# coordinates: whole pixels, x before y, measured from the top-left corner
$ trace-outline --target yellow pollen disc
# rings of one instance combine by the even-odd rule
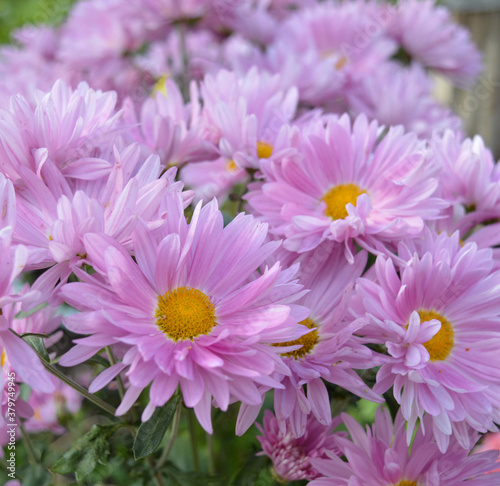
[[[270,158],[273,152],[273,146],[269,144],[266,142],[259,141],[258,143],[257,141],[257,152],[258,158]]]
[[[366,191],[361,189],[355,184],[350,183],[335,186],[329,190],[323,197],[322,200],[326,203],[327,207],[324,213],[333,220],[341,219],[345,218],[348,214],[346,207],[347,204],[350,203],[356,206],[357,197],[362,194],[366,193]]]
[[[167,96],[167,91],[166,82],[169,77],[169,75],[164,75],[159,78],[159,79],[154,86],[153,89],[152,93],[153,97],[159,92],[163,94],[166,98]]]
[[[2,366],[3,367],[6,361],[7,355],[5,350],[3,350],[1,354],[0,361],[0,366]]]
[[[429,353],[431,361],[441,361],[446,359],[449,355],[453,347],[454,341],[454,332],[450,323],[441,315],[435,311],[431,310],[420,310],[418,312],[421,322],[425,322],[434,319],[438,320],[441,323],[441,327],[437,334],[424,344],[424,346]]]
[[[296,340],[289,342],[274,344],[274,346],[285,346],[302,345],[302,347],[296,350],[285,353],[282,353],[282,356],[291,357],[297,359],[301,358],[310,353],[319,340],[319,334],[317,329],[315,329]],[[305,326],[310,329],[316,328],[318,327],[316,323],[308,318],[298,323]]]
[[[40,421],[42,421],[42,418],[40,413],[38,409],[34,409],[34,415],[33,415],[35,419],[35,420]]]
[[[395,485],[396,486],[418,486],[417,482],[416,481],[402,480]]]
[[[341,56],[338,60],[335,65],[335,69],[337,70],[341,70],[347,63],[348,61],[346,57],[345,56]]]
[[[175,341],[184,340],[192,340],[197,336],[209,334],[215,325],[217,325],[214,306],[207,295],[197,289],[188,287],[179,287],[159,297],[155,314],[157,327],[171,339]]]
[[[235,160],[229,159],[226,163],[226,170],[229,172],[235,172],[238,168],[238,167],[234,161]]]

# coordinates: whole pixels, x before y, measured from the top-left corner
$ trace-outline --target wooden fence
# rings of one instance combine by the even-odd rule
[[[436,93],[439,100],[451,106],[464,119],[466,130],[469,135],[479,134],[483,136],[487,145],[493,150],[496,159],[500,159],[500,0],[443,0],[443,4],[447,5],[452,10],[458,21],[470,31],[472,38],[483,54],[484,69],[477,84],[468,91],[457,89],[439,77],[436,84]]]

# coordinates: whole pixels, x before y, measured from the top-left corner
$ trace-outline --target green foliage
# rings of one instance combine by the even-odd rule
[[[158,407],[148,421],[141,424],[138,430],[133,446],[134,458],[138,460],[152,454],[159,446],[167,430],[172,422],[174,415],[180,400],[180,395],[176,395],[162,407]]]
[[[56,25],[62,22],[71,6],[76,0],[0,0],[0,43],[6,43],[10,41],[10,32],[15,29],[25,24],[41,24]]]
[[[98,463],[105,464],[110,452],[109,443],[109,439],[114,432],[121,426],[119,425],[94,425],[89,432],[75,442],[74,446],[59,459],[51,469],[54,473],[64,474],[75,473],[77,481],[80,482],[94,470]]]

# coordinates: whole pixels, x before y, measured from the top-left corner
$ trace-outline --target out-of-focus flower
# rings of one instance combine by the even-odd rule
[[[448,76],[456,83],[460,85],[469,85],[474,82],[481,70],[481,55],[472,42],[468,31],[454,22],[448,9],[442,6],[436,6],[434,0],[402,0],[393,12],[388,27],[388,33],[402,46],[404,50],[425,67],[430,67]]]

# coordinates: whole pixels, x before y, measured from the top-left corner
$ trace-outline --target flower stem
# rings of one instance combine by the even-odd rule
[[[121,377],[119,373],[116,378],[116,381],[120,398],[122,400],[125,394],[125,389],[122,378]],[[109,361],[111,365],[112,366],[116,364],[116,359],[112,350],[110,346],[106,346],[105,348]]]
[[[192,455],[193,459],[193,464],[196,472],[200,472],[200,468],[198,450],[198,443],[196,435],[195,424],[196,426],[196,421],[193,410],[189,408],[188,413],[188,424],[191,442]]]
[[[35,452],[30,438],[29,435],[24,428],[22,424],[19,424],[20,429],[23,440],[28,456],[29,461],[32,465],[36,465],[39,462],[36,457],[36,453]]]
[[[178,434],[179,426],[181,417],[182,407],[182,400],[179,400],[173,421],[172,428],[168,442],[163,451],[163,452],[156,465],[156,469],[160,469],[164,465],[173,446]]]
[[[48,372],[55,376],[69,386],[78,392],[90,401],[103,410],[115,416],[116,409],[98,397],[89,392],[83,387],[69,378],[61,372],[52,366],[48,363],[37,353],[43,365]]]

